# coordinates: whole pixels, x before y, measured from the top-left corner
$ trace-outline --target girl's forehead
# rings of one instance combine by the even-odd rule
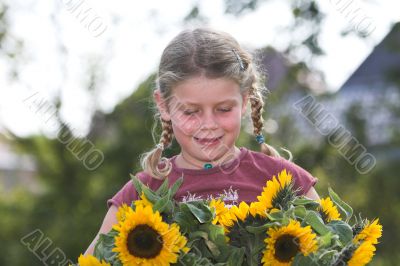
[[[210,86],[208,85],[217,86],[226,85],[236,83],[233,79],[228,78],[224,77],[216,78],[209,78],[203,75],[198,75],[200,76],[195,76],[188,78],[183,81],[182,81],[175,87],[186,86]]]
[[[180,102],[184,102],[190,104],[202,103],[207,102],[220,102],[236,100],[240,100],[242,97],[240,90],[240,86],[234,81],[230,79],[224,78],[211,79],[204,77],[194,77],[180,83],[172,89],[172,95],[175,100]]]

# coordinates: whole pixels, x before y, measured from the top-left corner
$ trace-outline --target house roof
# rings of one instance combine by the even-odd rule
[[[391,30],[381,42],[375,47],[371,53],[349,78],[343,85],[340,91],[350,90],[355,87],[366,85],[374,84],[377,82],[388,80],[389,75],[396,73],[400,74],[400,22],[395,24]]]

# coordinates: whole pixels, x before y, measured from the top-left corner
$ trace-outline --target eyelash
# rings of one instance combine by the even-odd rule
[[[198,111],[196,110],[187,110],[183,111],[184,115],[188,115],[189,116],[194,114]]]
[[[189,116],[194,114],[198,112],[198,110],[185,110],[184,109],[183,114]],[[218,108],[217,111],[225,113],[229,112],[233,109],[231,108]]]
[[[227,112],[231,111],[232,108],[219,108],[218,111],[223,112]]]

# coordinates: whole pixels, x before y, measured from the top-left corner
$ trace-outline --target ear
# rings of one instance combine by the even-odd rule
[[[157,90],[154,91],[153,96],[154,99],[156,103],[158,109],[161,115],[161,117],[163,120],[170,121],[171,119],[170,115],[168,111],[168,107],[167,103],[163,97],[162,97],[161,93],[158,88]]]

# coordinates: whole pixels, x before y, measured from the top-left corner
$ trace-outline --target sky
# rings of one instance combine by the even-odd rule
[[[168,42],[183,29],[182,19],[190,11],[193,1],[162,1],[150,0],[142,1],[68,0],[47,1],[9,0],[10,8],[10,31],[14,39],[24,40],[24,48],[17,59],[20,64],[19,80],[12,80],[6,75],[13,65],[4,58],[0,57],[0,133],[4,127],[21,136],[42,133],[51,136],[55,131],[48,121],[48,117],[37,112],[32,106],[33,99],[49,102],[50,107],[53,96],[60,94],[63,101],[61,115],[72,127],[75,135],[83,135],[87,133],[90,125],[91,111],[95,107],[105,112],[111,112],[116,104],[131,94],[138,84],[156,70],[162,51]],[[327,18],[323,25],[321,44],[327,55],[313,61],[314,65],[324,73],[330,91],[337,91],[345,81],[389,31],[392,23],[400,21],[399,2],[391,1],[321,0],[320,5]],[[291,19],[290,10],[285,1],[274,0],[266,1],[256,11],[238,18],[223,14],[223,0],[199,0],[201,12],[209,19],[208,26],[228,32],[247,48],[256,49],[270,45],[279,50],[287,46],[287,38],[278,33]],[[91,81],[85,74],[89,65],[94,67],[99,66],[99,76],[103,77],[101,84],[96,91],[91,92],[81,89]],[[77,18],[77,8],[78,3],[80,8],[90,9],[93,20],[90,28]],[[345,37],[339,35],[342,29],[360,30],[368,26],[369,31],[366,38],[362,39],[352,35]],[[360,10],[355,20],[351,21],[350,16],[346,14],[351,8]],[[344,4],[349,5],[348,10],[344,9]],[[94,101],[90,93],[96,96]]]

